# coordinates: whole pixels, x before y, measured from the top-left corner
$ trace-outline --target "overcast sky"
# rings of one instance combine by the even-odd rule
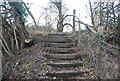
[[[69,10],[68,9],[67,14],[71,14],[69,15],[73,14],[73,9],[76,9],[76,15],[79,17],[80,14],[80,19],[86,23],[91,24],[90,17],[89,8],[88,4],[88,0],[63,0],[63,5],[64,3]],[[29,6],[31,11],[37,21],[40,15],[41,13],[42,15],[43,9],[41,8],[45,8],[48,7],[49,2],[51,1],[49,0],[25,0],[23,1],[31,3]],[[34,23],[30,20],[29,18],[30,22],[30,23]],[[87,4],[87,8],[86,6]]]
[[[62,3],[66,5],[65,6],[69,9],[66,14],[70,15],[73,14],[73,9],[76,9],[76,14],[80,19],[81,20],[86,23],[91,25],[91,23],[90,12],[88,2],[89,0],[61,0],[64,2]],[[43,8],[47,8],[50,2],[50,0],[22,0],[26,2],[26,3],[30,3],[31,4],[27,5],[30,9],[30,10],[35,18],[37,22],[39,17],[43,12]],[[28,22],[32,24],[34,24],[31,18],[28,18]],[[40,21],[41,19],[40,23],[42,24],[46,22],[41,18]],[[102,0],[102,1],[106,1],[104,2],[108,1],[109,2],[114,0]],[[101,0],[91,0],[92,1],[97,1],[97,2]],[[15,0],[9,0],[12,1],[17,1]],[[4,0],[0,0],[0,2],[2,1]],[[16,0],[19,1],[21,0]]]
[[[85,22],[89,22],[87,20],[91,18],[85,18],[89,16],[88,10],[85,5],[86,4],[88,4],[88,0],[63,0],[63,2],[67,7],[69,10],[68,9],[68,14],[72,14],[73,9],[76,9],[76,13],[77,17],[80,11],[80,16],[83,21],[83,18]],[[36,19],[37,19],[39,15],[42,11],[42,9],[40,8],[47,7],[48,7],[49,1],[50,0],[23,0],[28,2],[32,3],[31,4],[30,8],[32,13],[33,13]]]
[[[71,15],[72,13],[73,15],[73,9],[76,9],[76,15],[79,17],[80,14],[80,19],[86,23],[91,24],[91,23],[90,19],[91,21],[90,16],[89,9],[88,0],[61,0],[63,1],[63,5],[64,3],[69,10],[68,9],[67,14]],[[31,4],[27,5],[30,9],[30,10],[34,16],[36,20],[37,21],[39,17],[42,13],[43,12],[43,8],[49,7],[48,6],[48,5],[50,1],[51,0],[22,0],[25,1],[27,4],[27,2]],[[32,19],[29,18],[28,22],[29,20],[29,24],[30,23],[34,24],[32,20]],[[87,8],[86,6],[87,4]],[[41,22],[42,24],[42,21]]]

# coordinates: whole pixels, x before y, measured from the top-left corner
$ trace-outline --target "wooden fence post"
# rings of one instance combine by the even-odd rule
[[[73,33],[75,30],[75,16],[76,10],[74,8],[73,13]]]

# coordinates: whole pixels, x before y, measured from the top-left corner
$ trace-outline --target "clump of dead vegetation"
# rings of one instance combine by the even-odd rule
[[[88,65],[88,67],[90,67],[94,68],[95,72],[95,76],[96,74],[97,78],[104,79],[117,79],[119,75],[118,66],[118,55],[111,55],[113,54],[109,51],[99,46],[99,44],[101,44],[100,42],[96,40],[94,36],[90,35],[87,31],[83,31],[81,34],[79,40],[80,38],[80,43],[79,41],[80,45],[79,43],[80,47],[79,45],[81,51],[84,51],[88,54],[90,55],[87,57]]]

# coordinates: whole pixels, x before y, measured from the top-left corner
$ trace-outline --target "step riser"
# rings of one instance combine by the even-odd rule
[[[64,39],[66,38],[62,39],[64,38],[47,38],[43,41],[47,42],[56,43],[66,43],[73,42],[69,39]]]
[[[56,75],[49,73],[48,73],[45,75],[53,77],[62,78],[74,77],[80,75],[80,73],[66,74],[68,73],[58,74],[54,74]]]
[[[46,58],[51,59],[55,59],[68,60],[74,60],[81,59],[81,56],[79,55],[72,55],[64,56],[63,54],[63,56],[56,54],[58,55],[45,55]]]
[[[82,67],[84,65],[81,63],[77,64],[65,64],[67,65],[63,64],[57,64],[59,65],[55,64],[46,64],[53,67],[61,67],[59,68],[67,67],[65,68],[74,67]]]
[[[60,32],[62,33],[51,34],[46,35],[48,36],[67,36],[67,34]]]
[[[72,37],[64,36],[46,36],[46,38],[63,38],[63,39],[67,38],[71,38]]]
[[[52,67],[52,70],[46,73],[47,76],[59,78],[66,78],[78,76],[84,74],[85,72],[78,71],[77,69],[73,69],[77,67],[81,67],[84,65],[79,61],[75,61],[79,59],[82,60],[82,58],[86,56],[86,55],[83,54],[83,55],[76,53],[74,53],[78,51],[76,47],[75,46],[75,40],[74,40],[70,37],[69,37],[64,33],[58,33],[56,34],[48,34],[45,39],[44,42],[45,40],[45,51],[48,53],[43,56],[45,57],[49,60],[51,60],[51,62],[47,63],[47,65]],[[73,63],[72,61],[73,59]],[[52,62],[54,63],[51,63]]]
[[[45,44],[45,47],[50,47],[63,48],[70,48],[75,46],[75,45],[71,43],[72,44],[62,44],[64,43],[60,44],[62,43],[58,44],[60,43],[53,44],[47,43],[49,44]]]
[[[82,60],[83,59],[76,57],[78,58],[54,58],[50,57],[52,58],[47,57],[46,58],[50,60],[50,59],[53,60],[51,59],[55,60],[59,59],[57,60],[78,60],[78,59]]]
[[[70,72],[66,73],[68,72],[57,72],[51,73],[47,73],[47,76],[55,77],[60,78],[65,78],[74,77],[80,75],[90,73],[88,72],[78,72],[80,71],[76,72],[78,71],[74,72],[68,73]]]
[[[65,50],[46,50],[46,52],[52,53],[56,53],[61,54],[62,53],[63,54],[70,53],[71,54],[76,52],[72,50],[65,51],[67,50],[63,51]]]
[[[61,48],[63,49],[59,48],[55,49],[57,48],[46,48],[45,51],[51,53],[61,53],[65,54],[66,53],[71,53],[69,54],[74,53],[75,53],[75,50],[73,49],[69,49]]]

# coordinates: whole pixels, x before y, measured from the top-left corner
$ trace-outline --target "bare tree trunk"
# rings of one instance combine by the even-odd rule
[[[102,1],[100,0],[100,13],[99,11],[100,15],[100,26],[102,26]]]
[[[62,32],[63,32],[63,22],[62,17],[63,19],[62,14],[61,3],[59,9],[58,7],[59,11],[59,26],[58,24],[59,30],[57,31]]]
[[[106,3],[107,13],[107,24],[105,28],[104,27],[104,31],[107,30],[109,19],[109,14],[108,10],[109,12],[108,7],[108,2]]]
[[[91,3],[91,1],[89,0],[90,9],[91,15],[92,24],[95,30],[95,24],[93,15],[93,11]]]
[[[38,21],[38,25],[39,27],[39,22],[41,17],[44,13],[44,11],[39,17]]]
[[[25,3],[24,4],[24,5],[27,10],[29,14],[33,20],[36,27],[37,30],[38,28],[38,26],[36,22],[34,17],[30,11],[27,7]]]
[[[114,25],[116,21],[114,20],[116,20],[114,7],[114,2],[112,2],[112,11],[114,18],[113,17]]]

